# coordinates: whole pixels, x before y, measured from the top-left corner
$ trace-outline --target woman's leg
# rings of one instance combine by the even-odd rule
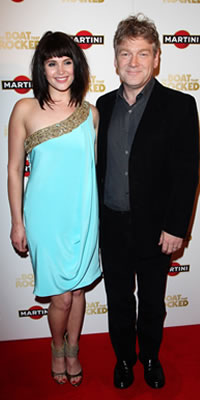
[[[70,311],[72,304],[72,292],[67,292],[60,295],[52,296],[51,301],[48,312],[48,318],[50,330],[51,330],[53,346],[58,352],[62,348],[63,344],[63,338]],[[60,383],[64,383],[67,379],[66,376],[62,375],[66,368],[65,365],[65,361],[64,357],[56,357],[55,354],[52,354],[52,371],[57,374],[61,373],[61,375],[57,375],[55,379]]]
[[[75,347],[78,343],[79,337],[82,326],[85,310],[85,294],[84,290],[79,290],[72,292],[72,298],[71,307],[66,327],[67,327],[68,338],[67,340],[70,347]],[[81,366],[78,357],[67,357],[67,370],[68,374],[73,375],[79,374],[81,370]],[[79,376],[71,378],[70,381],[73,385],[79,383],[82,378],[80,374]]]

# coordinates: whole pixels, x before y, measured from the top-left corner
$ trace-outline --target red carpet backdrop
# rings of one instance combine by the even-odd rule
[[[31,87],[30,62],[36,45],[41,36],[48,30],[65,32],[73,36],[75,41],[83,48],[89,63],[91,72],[91,81],[87,99],[94,104],[100,95],[119,86],[119,79],[115,72],[113,62],[114,56],[112,43],[114,32],[119,21],[131,14],[141,12],[154,20],[159,31],[162,50],[160,68],[156,78],[165,85],[194,95],[199,108],[200,100],[200,34],[199,30],[200,0],[41,0],[1,0],[0,25],[0,152],[0,183],[1,191],[0,202],[1,224],[0,237],[1,255],[0,262],[1,268],[0,291],[0,340],[46,337],[50,336],[46,320],[48,303],[40,302],[33,295],[33,276],[29,258],[23,259],[17,256],[11,246],[9,238],[10,228],[10,220],[7,196],[7,139],[8,121],[13,104],[21,98],[33,96]],[[199,249],[200,226],[199,221],[199,206],[197,202],[193,220],[192,239],[183,253],[177,254],[171,266],[166,293],[167,316],[164,326],[175,326],[200,324],[199,303],[200,256]],[[103,280],[97,286],[87,292],[87,304],[83,333],[98,333],[107,332],[107,306]],[[29,173],[27,164],[25,181]],[[184,202],[184,198],[180,198],[180,202]]]

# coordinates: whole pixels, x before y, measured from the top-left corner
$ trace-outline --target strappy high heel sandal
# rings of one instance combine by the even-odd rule
[[[72,346],[68,343],[67,338],[67,332],[64,336],[64,347],[65,357],[73,358],[77,358],[79,348],[78,344],[74,346]],[[75,374],[69,374],[66,369],[66,375],[69,382],[72,386],[77,387],[81,384],[83,375],[82,368],[79,373]],[[80,379],[79,381],[74,383],[72,382],[73,378],[78,378],[76,377],[80,377]]]
[[[59,384],[65,384],[67,381],[67,376],[66,371],[62,372],[55,372],[52,370],[51,369],[51,374],[54,380]],[[60,349],[56,349],[52,340],[51,345],[52,355],[56,358],[60,358],[65,357],[65,343],[63,343],[62,347]],[[59,378],[60,376],[61,380],[60,380],[56,378]],[[63,378],[66,378],[64,381]]]

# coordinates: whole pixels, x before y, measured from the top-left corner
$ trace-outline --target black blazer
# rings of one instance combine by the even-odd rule
[[[162,230],[176,236],[184,238],[186,234],[191,216],[198,182],[199,148],[198,142],[199,138],[198,117],[195,100],[192,96],[168,88],[162,85],[156,79],[154,87],[137,130],[130,154],[129,165],[129,176],[130,200],[134,233],[138,249],[145,254],[152,255],[159,251],[158,241]],[[117,89],[100,97],[96,103],[100,114],[100,120],[98,138],[97,174],[99,191],[100,207],[103,203],[105,175],[106,174],[107,134],[110,120],[116,97]]]

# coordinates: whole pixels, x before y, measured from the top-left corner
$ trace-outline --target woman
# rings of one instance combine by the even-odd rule
[[[29,251],[33,268],[35,280],[34,294],[41,297],[51,296],[48,317],[52,338],[52,376],[60,385],[68,380],[73,386],[78,386],[82,379],[82,369],[77,357],[78,349],[78,340],[83,320],[85,305],[84,288],[93,282],[101,275],[98,256],[98,209],[96,185],[94,150],[95,134],[94,128],[97,128],[98,114],[97,109],[84,100],[89,82],[89,69],[83,52],[69,36],[61,32],[47,32],[40,40],[32,60],[32,75],[34,98],[25,98],[17,102],[10,117],[9,132],[8,190],[12,221],[11,236],[12,244],[18,252],[25,254]],[[23,180],[24,158],[28,155],[31,170],[23,201]]]

